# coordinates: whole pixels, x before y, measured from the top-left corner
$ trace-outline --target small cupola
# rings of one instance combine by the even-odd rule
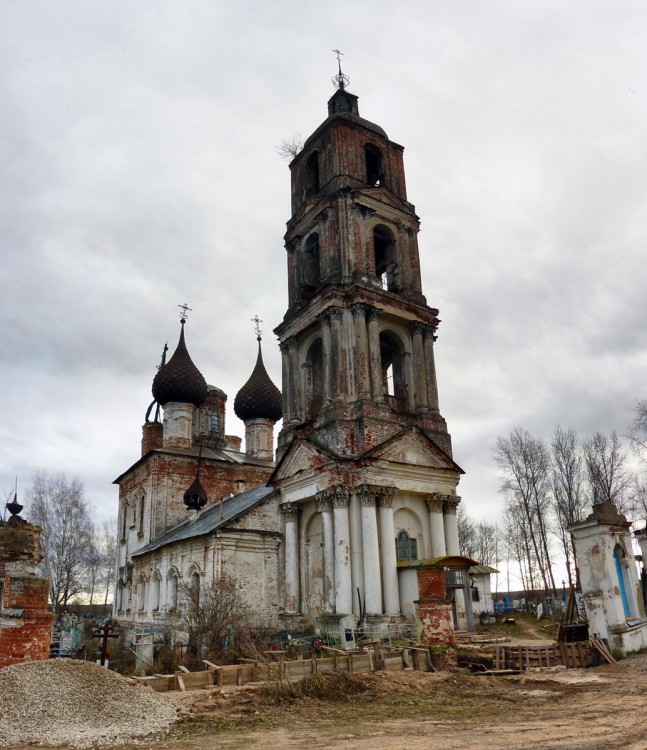
[[[234,401],[234,412],[246,425],[246,453],[256,458],[273,459],[273,428],[275,423],[282,418],[282,394],[270,378],[263,363],[261,343],[261,333],[259,328],[260,318],[255,317],[258,346],[257,361],[250,377],[237,394]]]

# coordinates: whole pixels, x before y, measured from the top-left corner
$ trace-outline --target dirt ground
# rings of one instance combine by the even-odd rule
[[[465,672],[425,673],[410,671],[356,675],[367,690],[345,702],[330,702],[309,698],[291,701],[277,701],[252,688],[225,694],[204,690],[175,697],[192,711],[190,719],[153,746],[158,750],[204,750],[216,746],[225,750],[256,748],[270,750],[335,748],[339,750],[478,750],[526,750],[534,748],[545,750],[647,750],[647,655],[638,655],[615,665],[605,665],[589,669],[499,677],[471,675]]]

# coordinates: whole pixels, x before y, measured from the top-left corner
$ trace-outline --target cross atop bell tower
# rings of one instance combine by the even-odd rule
[[[277,330],[283,355],[284,426],[279,437],[279,454],[295,436],[311,436],[340,455],[358,456],[407,426],[417,425],[444,451],[451,455],[451,441],[439,410],[434,361],[434,345],[438,311],[428,306],[422,292],[418,243],[419,219],[407,198],[402,146],[390,140],[382,127],[359,116],[358,97],[348,92],[337,49],[339,73],[332,79],[337,89],[328,102],[328,116],[306,141],[301,152],[291,161],[292,211],[285,236],[288,264],[288,310]]]

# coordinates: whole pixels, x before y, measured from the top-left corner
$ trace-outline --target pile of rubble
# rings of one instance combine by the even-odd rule
[[[34,744],[63,745],[79,748],[123,743],[136,738],[164,732],[178,719],[177,707],[170,700],[115,673],[88,662],[58,659],[20,664],[0,669],[0,746],[24,743]]]

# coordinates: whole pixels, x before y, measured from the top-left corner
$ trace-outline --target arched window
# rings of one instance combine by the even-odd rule
[[[308,236],[304,247],[303,266],[303,284],[304,288],[302,292],[307,299],[313,296],[320,283],[321,278],[320,259],[320,251],[319,234],[313,233]]]
[[[146,582],[144,576],[141,576],[138,583],[138,611],[145,611],[146,607]]]
[[[306,181],[306,195],[309,196],[315,195],[319,192],[320,188],[319,163],[319,151],[314,151],[308,158],[305,165]]]
[[[144,518],[145,496],[142,492],[139,503],[139,526],[138,533],[143,536],[144,530]]]
[[[167,582],[167,606],[169,611],[174,611],[177,609],[178,601],[178,581],[177,574],[174,570],[168,573]]]
[[[308,350],[304,367],[305,387],[307,413],[308,419],[312,420],[316,419],[320,412],[323,404],[323,356],[322,343],[321,339],[316,339],[310,346]]]
[[[397,291],[398,287],[398,268],[396,256],[396,244],[393,234],[390,229],[383,225],[379,225],[374,228],[373,234],[374,252],[375,272],[383,287],[389,291]]]
[[[630,584],[626,576],[626,555],[625,551],[621,545],[617,544],[614,549],[613,553],[619,585],[622,604],[625,618],[629,618],[632,614],[630,608],[628,592]]]
[[[190,583],[190,592],[191,598],[195,607],[199,607],[200,603],[200,575],[198,571],[194,571],[191,576]]]
[[[407,411],[407,388],[403,350],[400,341],[393,335],[388,332],[382,332],[380,336],[380,348],[383,384],[383,391],[386,399],[390,406],[398,411]]]
[[[396,537],[396,554],[397,562],[405,562],[417,559],[417,541],[415,538],[411,538],[405,530],[401,530]]]
[[[122,524],[122,539],[124,542],[126,538],[127,528],[128,505],[126,500],[123,507]]]
[[[379,149],[374,144],[365,144],[365,159],[367,183],[372,186],[377,186],[383,184],[382,155]]]
[[[152,587],[152,603],[151,601],[153,611],[159,611],[160,607],[161,591],[161,577],[158,571],[155,572],[153,576]]]

